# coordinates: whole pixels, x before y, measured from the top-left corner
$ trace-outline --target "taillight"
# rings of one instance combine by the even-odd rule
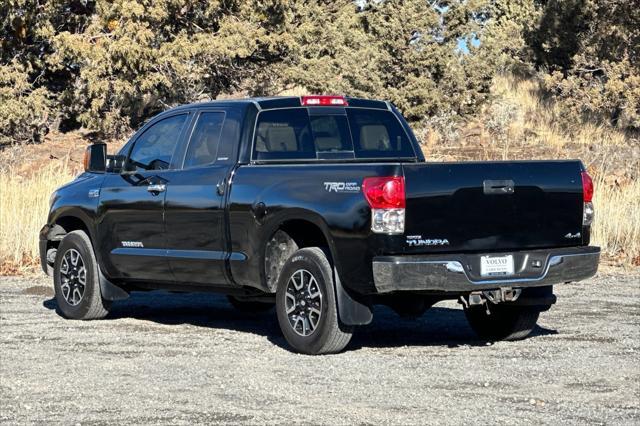
[[[594,207],[592,202],[594,191],[594,187],[592,179],[586,171],[582,171],[581,176],[583,191],[583,226],[588,226],[592,224],[595,215],[594,211]]]
[[[404,232],[406,199],[405,196],[405,184],[404,177],[398,176],[393,176],[389,177],[369,177],[364,179],[362,187],[364,195],[372,211],[372,221],[371,228],[374,233],[400,234]]]
[[[310,96],[302,96],[301,101],[302,106],[348,106],[348,102],[343,96],[327,95],[312,95]]]
[[[594,187],[592,179],[586,171],[581,171],[581,175],[583,190],[583,202],[591,202],[593,197]]]
[[[369,177],[364,179],[363,184],[363,191],[367,200],[372,208],[405,208],[405,188],[404,177],[393,176],[391,177]]]

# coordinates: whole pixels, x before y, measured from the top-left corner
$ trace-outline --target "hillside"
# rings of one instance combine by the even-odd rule
[[[435,122],[432,127],[415,129],[422,142],[425,154],[429,161],[455,161],[480,160],[581,158],[594,178],[596,186],[596,217],[593,242],[602,246],[609,264],[627,267],[640,265],[640,215],[630,213],[640,211],[640,143],[638,136],[609,128],[588,124],[565,129],[558,126],[560,110],[543,97],[539,84],[534,80],[503,76],[495,79],[492,88],[492,99],[475,119],[453,125],[445,121]],[[84,148],[91,140],[90,135],[76,131],[64,134],[49,134],[41,144],[19,145],[6,148],[0,152],[0,273],[11,273],[33,270],[37,263],[37,233],[46,217],[49,196],[53,189],[71,179],[81,168]],[[114,152],[124,141],[109,141],[109,151]]]

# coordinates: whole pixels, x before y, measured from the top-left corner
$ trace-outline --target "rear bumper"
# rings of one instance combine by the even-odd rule
[[[375,287],[378,293],[402,291],[469,292],[479,290],[487,290],[508,287],[522,288],[537,287],[582,280],[594,276],[597,272],[601,248],[592,246],[537,250],[503,253],[514,255],[515,274],[505,278],[489,277],[479,277],[480,254],[442,254],[434,255],[382,256],[373,258],[373,270]],[[501,253],[491,253],[497,255]]]

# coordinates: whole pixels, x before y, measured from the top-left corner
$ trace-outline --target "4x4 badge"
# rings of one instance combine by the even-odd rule
[[[570,239],[574,239],[582,237],[580,232],[575,232],[577,233],[573,234],[570,232],[565,235],[564,234],[564,238]]]

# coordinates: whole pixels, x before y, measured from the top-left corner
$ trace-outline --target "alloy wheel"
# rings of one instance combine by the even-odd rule
[[[64,254],[60,266],[60,287],[64,298],[67,303],[72,306],[77,306],[82,300],[86,286],[86,270],[84,262],[79,252],[74,249],[69,249]]]
[[[314,276],[308,271],[304,269],[300,269],[292,274],[287,283],[285,304],[286,310],[290,325],[297,334],[301,336],[306,337],[314,333],[318,327],[322,314],[322,294],[318,283]]]

